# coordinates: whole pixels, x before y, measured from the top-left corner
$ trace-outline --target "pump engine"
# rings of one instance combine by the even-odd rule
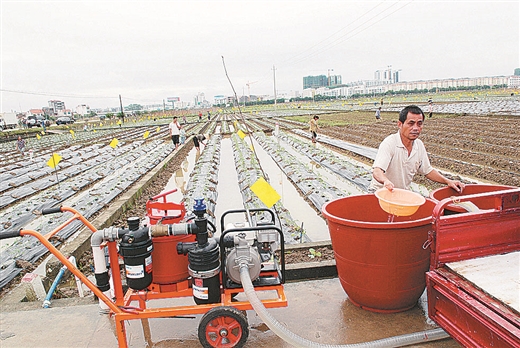
[[[206,218],[206,207],[202,199],[196,199],[193,209],[194,216],[187,221],[168,225],[153,225],[146,227],[139,227],[134,218],[129,219],[129,229],[116,232],[120,239],[118,252],[123,256],[128,286],[135,290],[143,290],[149,288],[160,289],[166,284],[154,285],[152,259],[153,243],[159,243],[162,239],[176,236],[195,235],[195,242],[185,242],[180,239],[176,246],[178,257],[187,257],[189,278],[195,304],[219,303],[224,290],[241,288],[239,266],[247,264],[250,276],[254,286],[283,285],[285,269],[283,232],[275,225],[275,215],[270,209],[233,210],[225,212],[221,218],[221,226],[226,226],[221,232],[219,241],[209,232],[215,232],[215,226]],[[240,214],[247,217],[247,222],[226,224],[225,218],[231,214]],[[280,258],[275,257],[275,252],[281,248]],[[212,227],[213,231],[208,231],[208,226]],[[257,223],[258,216],[262,221]]]

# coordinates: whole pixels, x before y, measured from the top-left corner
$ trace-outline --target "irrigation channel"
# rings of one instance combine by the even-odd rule
[[[203,197],[212,223],[220,230],[219,218],[225,210],[266,207],[263,202],[249,188],[262,177],[282,196],[273,206],[286,243],[291,244],[330,239],[325,221],[320,214],[322,205],[333,199],[366,192],[371,178],[369,167],[330,149],[333,146],[370,158],[375,156],[375,149],[347,143],[330,137],[321,136],[317,145],[308,140],[307,124],[284,119],[283,115],[309,115],[312,111],[290,110],[277,113],[265,113],[241,117],[232,113],[215,114],[210,121],[189,123],[185,125],[189,143],[193,134],[210,134],[209,140],[198,152],[194,147],[182,161],[181,167],[170,179],[163,190],[179,189],[168,199],[178,202],[183,201],[189,212],[196,198]],[[168,135],[168,119],[161,122],[146,120],[113,128],[87,132],[48,134],[38,139],[27,139],[27,147],[33,151],[24,158],[15,151],[13,142],[0,144],[2,165],[0,169],[0,233],[22,229],[33,229],[45,234],[59,226],[70,217],[69,213],[41,216],[41,210],[62,205],[72,206],[87,218],[93,217],[169,156],[177,156]],[[48,252],[35,239],[30,237],[2,241],[0,257],[0,288],[4,287],[24,269],[19,260],[35,263]],[[82,227],[79,222],[67,226],[52,240],[57,245],[74,236]],[[52,169],[47,164],[53,153],[58,153],[62,160]],[[415,185],[414,190],[425,193],[425,189]],[[259,222],[266,217],[254,216]]]

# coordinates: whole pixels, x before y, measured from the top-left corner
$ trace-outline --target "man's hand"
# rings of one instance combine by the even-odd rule
[[[465,187],[465,184],[459,181],[458,181],[447,179],[447,185],[459,193],[462,193]]]
[[[385,188],[386,188],[390,191],[393,191],[394,187],[394,185],[391,181],[387,179],[388,180],[385,180],[383,184]]]

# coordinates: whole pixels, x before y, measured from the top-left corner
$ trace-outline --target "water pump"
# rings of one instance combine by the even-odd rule
[[[220,272],[221,268],[219,248],[218,242],[214,239],[208,237],[208,221],[205,215],[207,206],[203,203],[203,199],[195,199],[195,204],[193,210],[195,217],[194,222],[190,231],[196,235],[196,242],[188,243],[177,243],[177,252],[180,254],[188,254],[188,270],[193,279],[192,289],[194,301],[198,304],[217,303],[221,301],[220,284]]]

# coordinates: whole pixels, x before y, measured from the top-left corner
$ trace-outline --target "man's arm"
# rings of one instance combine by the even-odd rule
[[[451,180],[447,178],[440,174],[437,170],[433,169],[431,172],[426,175],[427,178],[433,181],[448,185],[450,187],[456,191],[460,193],[462,192],[465,186],[465,184],[457,180]]]
[[[394,184],[386,177],[385,173],[382,168],[376,167],[375,167],[372,174],[375,180],[376,180],[380,183],[386,188],[390,191],[393,191],[394,188]]]

